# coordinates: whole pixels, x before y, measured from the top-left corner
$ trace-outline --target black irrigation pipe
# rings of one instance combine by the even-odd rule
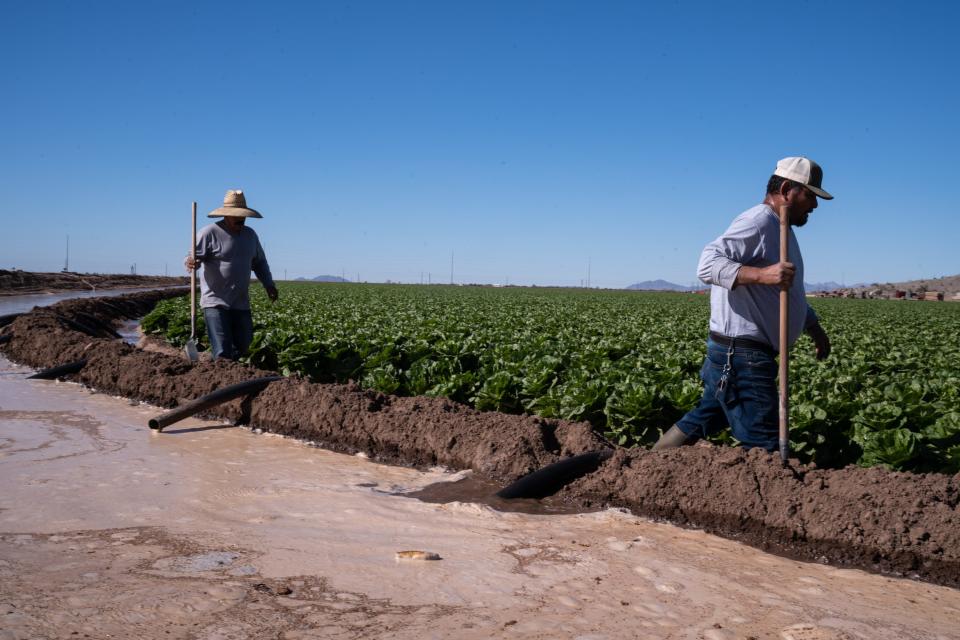
[[[7,325],[12,323],[15,319],[24,314],[22,313],[13,313],[0,316],[0,327],[3,327]]]
[[[87,359],[81,359],[76,361],[41,370],[34,374],[26,378],[28,379],[55,379],[67,375],[79,372],[87,363]]]
[[[249,395],[261,391],[273,381],[281,380],[283,376],[268,376],[234,384],[215,391],[149,420],[148,424],[150,428],[159,432],[167,426],[209,408],[239,397]]]
[[[527,498],[540,499],[554,494],[566,485],[583,476],[596,470],[605,461],[613,455],[613,448],[589,452],[571,457],[546,466],[519,479],[496,493],[497,497],[505,499]]]
[[[122,337],[116,331],[98,319],[88,314],[78,313],[75,318],[69,318],[61,314],[57,313],[55,317],[66,324],[71,328],[81,333],[94,337],[107,337],[117,339]]]

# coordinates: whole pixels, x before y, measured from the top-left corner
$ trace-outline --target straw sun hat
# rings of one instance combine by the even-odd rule
[[[235,217],[241,217],[262,218],[262,215],[257,211],[247,207],[245,197],[242,190],[228,190],[224,197],[223,206],[209,213],[207,217],[222,217],[226,216]]]

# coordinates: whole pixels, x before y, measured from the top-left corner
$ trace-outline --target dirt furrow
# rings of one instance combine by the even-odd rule
[[[568,501],[587,507],[605,505],[624,507],[637,514],[699,528],[758,547],[803,559],[915,577],[960,588],[960,476],[897,473],[878,468],[826,470],[795,464],[783,469],[778,458],[761,451],[695,446],[672,451],[619,450],[595,472],[566,487],[560,494]],[[610,446],[586,424],[477,411],[443,398],[396,398],[350,385],[315,384],[299,378],[288,378],[272,384],[250,401],[235,400],[218,407],[217,417],[316,442],[334,451],[361,452],[381,461],[418,466],[442,465],[455,469],[469,469],[504,484],[567,456]],[[13,337],[2,347],[9,358],[40,369],[86,357],[88,365],[72,378],[98,390],[169,407],[234,383],[271,373],[228,362],[192,364],[176,356],[139,350],[118,340],[103,337],[102,326],[118,319],[141,317],[158,301],[176,292],[149,292],[114,298],[72,300],[24,314],[1,331]]]

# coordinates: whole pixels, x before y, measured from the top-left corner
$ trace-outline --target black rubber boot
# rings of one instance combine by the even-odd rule
[[[680,447],[695,439],[687,435],[674,424],[662,435],[652,448],[654,450]]]

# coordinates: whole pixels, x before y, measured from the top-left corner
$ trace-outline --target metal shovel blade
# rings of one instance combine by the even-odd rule
[[[187,341],[184,348],[186,355],[191,362],[197,362],[199,358],[199,355],[195,339],[192,338]]]

